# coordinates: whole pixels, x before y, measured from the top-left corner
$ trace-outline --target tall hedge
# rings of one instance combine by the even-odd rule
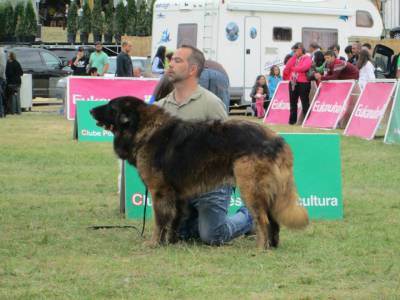
[[[122,1],[121,1],[117,4],[114,17],[115,34],[124,35],[126,31],[126,22],[127,24],[126,18],[127,18],[126,14],[126,10],[124,5]]]
[[[140,5],[139,10],[137,15],[136,28],[136,34],[139,36],[147,36],[148,34],[148,10],[147,6],[146,1],[142,1]]]
[[[81,33],[87,33],[87,34],[91,33],[92,28],[91,19],[91,10],[87,0],[85,0],[82,9],[83,9],[83,13],[81,19],[79,23],[79,29]]]
[[[94,6],[92,12],[92,30],[93,34],[97,34],[101,35],[103,32],[103,23],[104,23],[102,11],[102,1],[100,0],[94,0]]]
[[[109,0],[105,7],[104,16],[104,30],[103,28],[104,33],[111,34],[115,33],[114,32],[114,19],[113,4],[113,0]]]
[[[78,9],[76,4],[75,1],[71,1],[71,5],[69,6],[67,20],[67,30],[68,34],[76,34],[78,30],[78,12],[77,14]]]
[[[24,25],[25,35],[30,36],[36,36],[37,34],[37,21],[35,11],[31,0],[29,0],[26,5],[25,10]]]
[[[127,35],[131,36],[135,36],[136,34],[137,11],[136,1],[134,0],[128,0],[127,3],[127,16],[126,18],[127,22],[126,27],[126,31]]]
[[[5,34],[8,36],[14,36],[15,34],[15,27],[16,23],[14,21],[14,13],[15,15],[14,9],[10,1],[5,4],[4,10],[5,22]]]

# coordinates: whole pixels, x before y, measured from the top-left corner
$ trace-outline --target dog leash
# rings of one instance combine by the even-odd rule
[[[133,225],[92,225],[94,226],[89,226],[88,229],[98,230],[101,229],[116,229],[114,228],[123,229],[132,228],[136,230],[139,234],[139,229],[137,226]],[[143,215],[142,228],[140,234],[141,237],[145,236],[144,235],[146,220],[146,215],[148,200],[148,189],[146,185],[145,187],[145,191],[144,206]]]

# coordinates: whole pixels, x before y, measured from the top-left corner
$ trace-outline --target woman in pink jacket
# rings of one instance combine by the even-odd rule
[[[297,123],[297,113],[298,98],[300,98],[302,105],[302,110],[304,117],[307,113],[310,105],[309,101],[309,97],[311,86],[310,81],[308,80],[306,75],[312,65],[312,61],[310,56],[306,55],[305,49],[302,43],[297,43],[293,46],[294,54],[288,62],[285,67],[285,71],[290,74],[289,94],[290,96],[290,111],[289,124],[293,125]]]

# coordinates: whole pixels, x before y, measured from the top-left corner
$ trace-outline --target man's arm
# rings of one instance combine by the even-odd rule
[[[106,72],[107,74],[107,72],[109,68],[109,60],[107,55],[105,53],[105,59],[104,57],[105,61],[103,69],[103,73],[102,74],[103,76]]]

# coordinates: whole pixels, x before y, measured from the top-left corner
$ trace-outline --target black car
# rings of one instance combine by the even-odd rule
[[[57,81],[62,77],[69,76],[70,70],[64,69],[67,63],[63,63],[61,59],[51,52],[42,48],[24,47],[7,47],[5,50],[6,53],[11,51],[15,53],[17,61],[20,63],[24,73],[32,74],[33,97],[53,97],[55,94]]]

